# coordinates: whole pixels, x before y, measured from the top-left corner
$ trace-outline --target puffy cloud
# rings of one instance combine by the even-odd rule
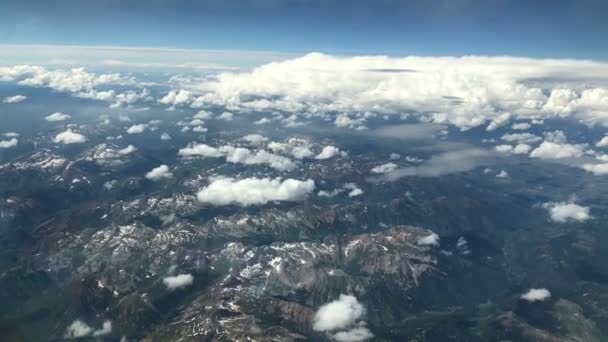
[[[19,133],[13,132],[7,132],[3,134],[6,137],[12,138],[15,137],[19,137],[20,135]]]
[[[202,126],[197,126],[191,129],[193,130],[191,131],[199,133],[204,133],[208,131],[208,129]]]
[[[27,97],[23,95],[17,95],[13,96],[6,97],[3,99],[3,103],[9,104],[13,104],[21,102],[27,99]]]
[[[577,145],[565,143],[561,143],[549,141],[543,141],[539,146],[530,153],[530,157],[534,158],[545,159],[558,159],[579,157],[583,155],[584,151],[584,145]]]
[[[171,178],[174,176],[173,175],[170,171],[168,166],[163,164],[155,168],[154,168],[145,175],[146,178],[155,181],[167,178]]]
[[[193,119],[200,119],[202,120],[211,119],[212,117],[211,113],[208,112],[204,110],[199,110],[193,117]]]
[[[268,138],[259,134],[250,134],[240,138],[243,140],[251,143],[258,144],[262,143],[263,142],[268,141]]]
[[[346,113],[342,113],[337,116],[334,122],[334,125],[338,127],[355,128],[353,129],[362,130],[367,128],[364,124],[366,120],[365,118],[359,118],[353,119],[348,115]]]
[[[90,335],[93,331],[93,329],[84,322],[80,320],[75,320],[68,326],[64,335],[65,338],[77,338],[84,337]]]
[[[101,336],[109,334],[112,332],[112,322],[108,320],[107,320],[103,322],[102,328],[98,329],[93,332],[93,336]]]
[[[524,122],[525,123],[516,123],[511,126],[512,129],[517,130],[526,130],[530,128],[532,126],[528,123]]]
[[[146,129],[147,128],[147,124],[135,124],[137,125],[132,125],[132,126],[128,128],[126,132],[129,134],[139,134],[143,133]]]
[[[518,144],[514,147],[510,145],[503,144],[495,146],[496,151],[503,153],[522,154],[527,154],[531,151],[531,146],[527,144],[521,143],[519,144]]]
[[[128,146],[124,148],[117,151],[118,154],[123,155],[127,155],[132,153],[136,151],[137,149],[132,145],[128,145]]]
[[[363,305],[359,303],[356,297],[349,295],[341,294],[338,299],[323,305],[316,311],[313,321],[313,329],[316,331],[333,331],[347,328],[353,325],[365,315],[365,309]]]
[[[509,113],[503,113],[493,118],[491,122],[487,125],[486,131],[492,131],[507,124],[511,119],[512,115]]]
[[[358,326],[360,327],[355,327],[347,331],[339,331],[332,335],[332,337],[335,341],[342,342],[353,342],[364,341],[373,338],[374,336],[367,327],[363,326]]]
[[[265,117],[263,117],[253,123],[256,125],[262,125],[267,124],[271,122],[271,120]]]
[[[45,120],[51,122],[55,122],[64,121],[70,119],[71,117],[70,115],[61,113],[59,112],[55,112],[57,113],[53,113],[45,117]]]
[[[553,221],[562,223],[570,221],[584,222],[591,218],[590,211],[590,207],[581,206],[577,204],[570,202],[549,202],[542,205],[549,211],[550,216]]]
[[[0,149],[5,149],[17,146],[18,142],[18,139],[16,138],[12,138],[8,140],[0,140]]]
[[[167,133],[162,133],[160,137],[161,140],[166,141],[171,140],[171,136]]]
[[[167,288],[167,289],[171,290],[175,290],[175,289],[184,287],[189,286],[193,284],[194,277],[190,274],[178,274],[180,275],[165,277],[163,280],[163,282]]]
[[[401,155],[397,153],[390,153],[389,158],[391,160],[397,160],[401,158]]]
[[[231,121],[233,118],[233,114],[229,112],[224,112],[218,116],[217,115],[217,119],[223,120],[226,121]]]
[[[220,150],[225,153],[226,161],[232,163],[238,163],[247,165],[262,164],[269,166],[280,171],[287,171],[295,168],[295,164],[289,159],[285,157],[268,152],[264,150],[259,150],[255,152],[245,148],[237,148],[230,146],[222,146]]]
[[[529,302],[543,301],[551,297],[550,293],[547,289],[543,288],[535,289],[537,288],[532,288],[527,292],[521,295],[521,299],[525,300]]]
[[[432,234],[422,237],[418,238],[416,242],[418,245],[425,246],[438,246],[440,238],[439,237],[436,233],[430,233]]]
[[[172,89],[170,92],[158,101],[162,104],[169,105],[173,107],[176,106],[181,106],[189,104],[193,100],[193,96],[191,92],[186,90],[181,90],[177,91]]]
[[[490,122],[490,130],[512,120],[542,119],[546,117],[567,116],[589,123],[608,123],[604,114],[608,108],[608,88],[594,85],[603,82],[572,82],[582,79],[605,81],[608,77],[607,63],[578,60],[561,60],[506,57],[426,57],[346,56],[342,57],[313,53],[298,58],[267,64],[242,73],[222,73],[212,79],[205,79],[199,84],[189,85],[201,95],[196,99],[200,105],[223,106],[261,111],[285,111],[315,114],[334,113],[358,113],[401,114],[406,112],[426,121],[452,124],[462,128],[476,127]],[[362,127],[362,122],[354,123],[348,122],[347,117],[341,116],[336,124],[345,127]],[[416,71],[405,74],[397,72],[371,72],[378,69],[406,69]],[[528,82],[531,78],[539,82]]]
[[[67,129],[67,130],[61,133],[57,134],[53,141],[56,143],[71,144],[75,144],[82,143],[86,142],[86,138],[84,135],[77,133],[74,132],[69,129]]]
[[[220,157],[224,154],[218,149],[205,144],[191,143],[186,147],[179,150],[178,153],[180,156],[187,157],[197,156],[206,157]]]
[[[586,171],[598,176],[607,175],[608,175],[608,163],[603,163],[595,164],[585,163],[580,167]]]
[[[528,144],[537,142],[542,140],[542,138],[534,135],[530,133],[513,133],[511,134],[506,134],[501,137],[502,140],[509,142],[513,142],[524,143]]]
[[[344,157],[346,154],[346,152],[342,151],[335,147],[330,145],[331,146],[325,146],[319,154],[314,157],[315,159],[320,160],[324,160],[329,159],[335,156],[340,155]]]
[[[348,196],[352,198],[352,197],[356,197],[361,195],[365,193],[364,192],[363,190],[359,188],[354,188],[356,189],[352,189],[348,194]]]
[[[391,172],[398,168],[398,165],[394,163],[389,162],[375,167],[371,169],[372,174],[373,173],[380,174]]]
[[[509,174],[504,170],[502,170],[494,177],[499,178],[509,178]]]
[[[300,201],[306,198],[315,188],[315,184],[313,180],[308,180],[302,181],[294,179],[287,179],[283,180],[280,178],[273,179],[267,178],[248,178],[240,180],[236,180],[231,178],[224,178],[222,179],[217,179],[197,193],[197,197],[200,202],[216,205],[225,205],[236,204],[244,206],[253,205],[262,205],[272,201]]]
[[[606,136],[604,137],[596,143],[596,147],[608,147],[608,136]]]

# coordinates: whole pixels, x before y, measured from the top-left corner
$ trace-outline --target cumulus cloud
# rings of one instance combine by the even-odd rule
[[[418,245],[425,246],[438,246],[440,238],[439,237],[436,233],[430,233],[432,234],[422,237],[418,238],[416,242]]]
[[[263,150],[253,151],[247,148],[225,145],[218,148],[212,147],[205,144],[201,144],[191,143],[190,145],[177,151],[179,155],[185,157],[191,157],[195,156],[206,157],[225,157],[227,162],[248,165],[257,165],[255,164],[266,165],[280,171],[286,171],[291,170],[295,167],[295,163],[288,158]]]
[[[530,157],[534,158],[545,159],[554,159],[573,158],[582,156],[584,152],[584,145],[577,145],[565,143],[561,143],[548,141],[543,141],[538,147],[530,152]]]
[[[389,162],[375,167],[371,169],[371,173],[382,174],[386,173],[391,172],[398,168],[398,165],[394,163]]]
[[[526,130],[530,128],[532,126],[528,123],[524,122],[522,123],[516,123],[511,126],[512,129],[517,130]]]
[[[18,142],[18,139],[16,138],[12,138],[8,140],[0,140],[0,149],[5,149],[17,146]]]
[[[82,143],[86,142],[86,138],[84,135],[74,132],[69,129],[67,129],[67,130],[61,133],[57,134],[55,138],[52,140],[56,143],[69,144],[75,144]]]
[[[103,322],[102,328],[98,329],[93,332],[93,336],[101,336],[109,334],[112,332],[112,322],[108,320],[107,320]]]
[[[324,160],[332,158],[337,155],[346,156],[346,152],[340,150],[334,146],[325,146],[319,154],[314,157],[315,159],[320,160]]]
[[[350,295],[341,294],[338,299],[323,305],[317,311],[313,319],[313,330],[323,332],[327,332],[331,338],[337,341],[363,341],[372,338],[373,334],[365,327],[365,323],[362,319],[365,314],[365,308],[354,296]]]
[[[220,157],[224,154],[218,149],[205,144],[191,143],[186,147],[179,150],[178,153],[180,156],[187,157],[199,156],[204,157]]]
[[[53,113],[45,117],[45,120],[51,122],[55,122],[64,121],[70,119],[71,117],[70,115],[61,113],[59,112],[55,112],[57,113]]]
[[[186,90],[182,90],[176,91],[177,90],[172,90],[158,101],[162,104],[169,105],[173,107],[176,106],[182,106],[190,103],[193,99],[192,93]]]
[[[553,221],[557,222],[562,223],[570,221],[583,222],[588,220],[591,218],[590,211],[590,207],[581,206],[577,204],[570,202],[549,202],[544,204],[543,203],[543,207],[549,211],[550,216]]]
[[[405,112],[426,121],[452,124],[462,128],[476,127],[490,122],[489,130],[512,121],[568,116],[587,123],[608,124],[608,119],[603,115],[608,107],[608,88],[596,85],[602,82],[563,82],[577,79],[608,80],[608,67],[607,63],[578,60],[561,60],[506,57],[438,57],[334,56],[312,53],[298,58],[267,64],[242,73],[223,73],[212,79],[204,79],[200,84],[184,84],[185,88],[198,91],[196,100],[199,105],[220,106],[261,111],[284,111],[315,114],[334,113],[349,113],[348,117],[341,116],[335,124],[344,127],[364,127],[362,122],[348,122],[359,119],[353,114],[369,112],[400,115]],[[411,73],[369,72],[376,69],[417,70]],[[527,82],[531,79],[541,81]]]
[[[229,112],[224,112],[218,116],[217,115],[217,119],[223,120],[226,121],[231,121],[233,118],[233,114]]]
[[[184,287],[189,286],[193,284],[194,277],[190,274],[178,274],[180,275],[165,277],[163,280],[163,282],[167,288],[167,289],[171,290],[175,290],[175,289]]]
[[[140,134],[144,132],[146,130],[147,126],[146,124],[135,124],[137,125],[132,125],[132,126],[128,128],[126,132],[129,134]]]
[[[608,175],[608,163],[600,163],[596,164],[586,163],[581,166],[582,169],[595,175],[598,176]]]
[[[160,137],[161,140],[166,141],[170,140],[172,139],[170,135],[167,133],[162,133]]]
[[[494,177],[499,178],[509,178],[509,173],[504,170],[502,170]]]
[[[93,329],[84,322],[80,320],[75,320],[68,326],[64,335],[65,338],[77,338],[84,337],[90,335],[93,331]]]
[[[136,151],[137,149],[132,145],[128,145],[128,146],[124,148],[117,151],[116,152],[121,155],[127,155],[132,153]]]
[[[264,142],[268,141],[268,138],[262,135],[258,134],[249,134],[247,135],[242,137],[241,139],[250,143],[256,144],[260,144]]]
[[[351,295],[341,294],[338,299],[323,305],[316,311],[313,321],[313,329],[316,331],[332,331],[347,328],[352,325],[357,321],[362,318],[365,312],[364,306],[358,302],[357,298]]]
[[[550,293],[547,289],[543,288],[535,289],[537,288],[532,288],[527,292],[521,295],[521,299],[525,300],[529,302],[543,301],[551,297]]]
[[[248,178],[240,180],[236,180],[232,178],[223,178],[214,180],[206,187],[202,189],[197,193],[197,197],[200,202],[213,204],[219,206],[224,205],[237,204],[242,206],[257,205],[262,205],[274,201],[300,201],[305,199],[315,188],[315,184],[313,180],[308,180],[302,181],[294,179],[287,179],[283,180],[279,178],[272,179],[268,178]]]
[[[208,129],[202,126],[195,126],[195,127],[191,129],[193,130],[191,131],[199,133],[204,133],[208,131]]]
[[[6,97],[3,99],[3,103],[9,104],[13,104],[21,102],[27,99],[27,97],[23,95],[17,95],[13,96]]]
[[[608,147],[608,136],[606,136],[604,137],[596,143],[596,147]]]
[[[171,178],[174,176],[173,175],[170,171],[168,166],[163,164],[155,168],[154,168],[145,175],[146,178],[155,181],[161,180],[162,179]]]

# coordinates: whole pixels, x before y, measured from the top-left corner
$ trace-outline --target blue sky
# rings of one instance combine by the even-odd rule
[[[608,59],[608,0],[509,1],[505,0],[423,0],[407,1],[385,0],[368,1],[352,0],[152,0],[143,1],[125,0],[51,0],[45,1],[23,0],[0,0],[0,43],[19,44],[59,44],[164,47],[279,51],[301,53],[312,51],[340,54],[438,55],[509,55],[537,57]]]

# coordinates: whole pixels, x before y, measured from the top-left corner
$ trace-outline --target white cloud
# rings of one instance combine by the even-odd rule
[[[348,196],[352,198],[352,197],[356,197],[361,195],[365,193],[364,192],[363,190],[359,188],[354,188],[356,189],[352,189],[348,194]]]
[[[55,112],[57,113],[53,113],[45,117],[45,120],[51,122],[55,122],[64,121],[70,119],[71,117],[70,115],[61,113],[59,112]]]
[[[264,150],[259,150],[255,152],[245,148],[237,148],[230,146],[223,146],[219,149],[226,155],[226,161],[232,163],[238,163],[248,165],[262,164],[267,165],[279,171],[286,171],[294,169],[296,165],[289,159],[285,157],[268,152]]]
[[[27,99],[27,97],[23,95],[17,95],[13,96],[6,97],[3,99],[3,103],[9,104],[13,104],[21,102]]]
[[[167,178],[171,178],[174,176],[173,175],[170,171],[168,166],[163,164],[155,168],[154,168],[145,175],[146,178],[155,181]]]
[[[329,159],[335,156],[340,155],[344,157],[346,154],[346,152],[340,150],[334,146],[329,145],[331,146],[325,146],[319,154],[314,157],[315,159],[320,160],[324,160]]]
[[[68,326],[64,335],[65,338],[78,338],[87,336],[93,332],[93,329],[84,322],[80,320],[75,320]]]
[[[597,148],[598,147],[608,147],[608,136],[605,136],[599,141],[595,144]]]
[[[112,332],[112,322],[108,320],[107,320],[103,322],[102,328],[98,329],[93,332],[93,336],[101,336],[109,334]]]
[[[347,128],[352,128],[360,130],[367,128],[364,124],[366,120],[365,118],[360,118],[352,119],[348,114],[344,113],[342,113],[337,116],[334,122],[334,125],[338,127]]]
[[[233,114],[229,112],[224,112],[218,116],[217,115],[217,119],[223,120],[226,121],[231,121],[233,118]]]
[[[512,115],[509,113],[502,113],[492,119],[492,120],[488,125],[486,129],[486,131],[492,131],[507,124],[511,119]]]
[[[0,149],[5,149],[17,146],[18,142],[18,139],[14,138],[12,138],[8,140],[0,140]]]
[[[181,106],[189,104],[193,99],[192,92],[185,90],[181,90],[177,91],[172,89],[170,92],[158,101],[162,104],[173,106]]]
[[[271,122],[271,120],[265,117],[263,117],[253,123],[256,125],[262,125],[267,124]]]
[[[12,138],[15,137],[19,137],[20,135],[19,133],[13,132],[7,132],[3,134],[6,137]]]
[[[418,238],[416,242],[418,245],[425,246],[438,246],[440,238],[439,237],[436,233],[430,233],[432,234],[422,237]]]
[[[189,88],[200,92],[196,102],[200,104],[269,111],[273,110],[315,114],[334,113],[356,113],[401,114],[406,111],[412,116],[437,123],[449,123],[465,129],[491,123],[491,129],[510,120],[517,121],[569,116],[587,123],[608,124],[604,114],[608,108],[608,89],[602,86],[608,78],[608,63],[580,60],[566,60],[468,56],[460,57],[425,57],[347,56],[341,57],[312,53],[301,57],[260,66],[248,72],[219,74],[215,79],[205,79]],[[342,115],[336,124],[345,127],[360,127],[362,123],[351,123]],[[374,72],[379,69],[406,69],[414,72]],[[539,82],[528,82],[531,78]]]
[[[208,129],[202,126],[195,126],[195,127],[191,129],[193,130],[191,131],[199,133],[204,133],[208,131]]]
[[[512,129],[517,130],[526,130],[530,128],[531,126],[529,123],[525,122],[523,123],[516,123],[511,126]]]
[[[529,302],[543,301],[551,297],[550,293],[547,289],[543,288],[538,289],[534,288],[523,294],[522,293],[521,298]]]
[[[371,169],[371,173],[381,174],[391,172],[398,168],[398,165],[394,163],[389,162],[375,167]]]
[[[211,119],[212,117],[211,113],[208,113],[210,112],[203,110],[199,110],[193,117],[193,119],[200,119],[202,120]]]
[[[504,170],[502,170],[494,177],[499,178],[509,178],[509,174]]]
[[[86,138],[84,135],[77,133],[74,132],[69,129],[67,129],[67,130],[61,133],[57,134],[55,138],[52,140],[56,143],[71,144],[83,143],[86,142]]]
[[[146,124],[135,124],[137,125],[132,125],[132,126],[128,128],[126,132],[129,134],[140,134],[144,132],[146,130],[147,126]]]
[[[335,341],[342,342],[355,342],[364,341],[373,338],[374,336],[367,327],[363,326],[359,326],[346,331],[339,331],[332,335],[332,337]]]
[[[608,175],[608,163],[603,163],[595,164],[585,163],[580,167],[586,171],[598,176]]]
[[[137,149],[132,145],[128,145],[128,146],[124,148],[117,151],[118,154],[123,155],[127,155],[132,153],[136,151]]]
[[[220,157],[224,154],[218,149],[205,144],[191,143],[186,147],[179,150],[178,153],[180,156],[187,157],[197,156],[206,157]]]
[[[553,221],[562,223],[566,222],[571,221],[583,222],[591,218],[590,211],[590,207],[581,206],[577,204],[570,202],[549,202],[542,205],[549,211],[550,216]]]
[[[184,287],[189,286],[193,284],[194,277],[190,274],[178,274],[180,275],[165,277],[163,280],[163,282],[168,289],[171,290]]]
[[[167,133],[162,133],[160,137],[161,140],[166,141],[170,140],[172,139],[170,135]]]
[[[313,329],[316,331],[334,331],[349,328],[362,318],[365,313],[365,309],[363,305],[359,303],[356,297],[349,295],[341,294],[338,299],[323,305],[316,311],[313,321]]]
[[[253,205],[262,205],[272,201],[299,201],[303,200],[316,188],[313,180],[308,180],[302,181],[294,179],[287,179],[283,180],[279,178],[274,179],[266,178],[248,178],[240,180],[236,180],[231,178],[224,178],[222,179],[217,179],[197,193],[197,197],[200,202],[216,205],[225,205],[236,204],[244,206]]]
[[[513,142],[524,143],[528,144],[537,142],[543,139],[530,133],[513,133],[511,134],[506,134],[501,137],[502,140],[509,142]]]
[[[268,141],[268,138],[262,135],[258,134],[250,134],[241,138],[241,139],[251,143],[258,144],[259,144],[263,142]]]
[[[565,143],[561,143],[549,141],[543,141],[538,147],[530,152],[530,157],[534,158],[545,159],[554,159],[573,158],[582,156],[584,152],[584,145],[576,145]]]
[[[531,149],[531,146],[527,144],[523,143],[519,143],[521,144],[517,144],[513,150],[513,153],[516,154],[528,154]]]
[[[397,153],[390,153],[389,158],[391,160],[397,160],[401,158],[401,155]]]

